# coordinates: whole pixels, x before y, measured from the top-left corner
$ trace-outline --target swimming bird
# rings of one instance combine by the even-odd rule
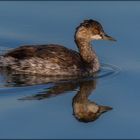
[[[97,21],[90,19],[86,20],[84,20],[76,29],[74,37],[76,45],[77,45],[79,52],[76,51],[65,47],[61,45],[54,44],[40,45],[27,45],[21,46],[10,51],[0,56],[0,67],[9,69],[20,73],[31,74],[35,74],[51,76],[83,76],[91,74],[100,70],[100,64],[97,56],[95,52],[92,47],[91,42],[93,40],[108,40],[115,41],[115,39],[105,33],[101,24]]]

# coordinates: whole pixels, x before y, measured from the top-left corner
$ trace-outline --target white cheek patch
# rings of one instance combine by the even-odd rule
[[[95,35],[91,37],[93,38],[91,39],[98,40],[103,38],[99,35]]]

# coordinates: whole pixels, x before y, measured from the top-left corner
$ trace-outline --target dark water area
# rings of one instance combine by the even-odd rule
[[[140,78],[140,53],[139,40],[140,20],[139,16],[140,10],[140,2],[136,1],[132,2],[128,1],[124,2],[118,1],[112,2],[106,1],[102,2],[88,1],[76,1],[78,2],[70,1],[66,2],[62,1],[54,2],[48,1],[31,1],[27,2],[23,1],[19,2],[15,1],[16,2],[0,1],[0,54],[17,47],[21,45],[30,44],[47,44],[51,43],[60,44],[72,49],[77,50],[74,40],[74,36],[75,28],[85,19],[94,19],[98,21],[103,25],[105,32],[117,39],[117,42],[101,41],[96,41],[92,43],[102,65],[101,71],[92,77],[84,78],[50,78],[25,75],[15,75],[4,71],[0,71],[0,138],[13,138],[33,138],[65,138],[74,139],[90,138],[94,139],[101,138],[140,138],[140,110],[139,112],[140,102],[139,84]],[[81,115],[78,111],[83,108],[87,108]],[[85,124],[85,119],[91,120],[91,122],[86,123]],[[84,119],[79,119],[82,115]],[[100,111],[96,110],[100,107]]]

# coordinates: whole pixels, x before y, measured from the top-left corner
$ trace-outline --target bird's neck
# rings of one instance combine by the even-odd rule
[[[85,102],[89,101],[88,100],[88,98],[92,92],[92,91],[96,89],[96,80],[91,80],[87,81],[85,83],[85,81],[80,83],[80,87],[79,85],[80,88],[76,95],[74,96],[73,101],[80,103]]]
[[[99,64],[98,58],[94,50],[92,49],[91,42],[86,40],[87,39],[81,38],[75,38],[75,41],[79,50],[79,52],[83,60],[87,65],[87,66],[92,67],[93,71],[97,71],[98,70],[100,65]]]

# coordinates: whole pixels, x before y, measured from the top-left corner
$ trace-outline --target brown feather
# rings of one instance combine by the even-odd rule
[[[36,45],[22,46],[12,51],[5,54],[5,57],[12,57],[18,59],[18,61],[25,59],[29,59],[33,57],[41,58],[48,61],[53,64],[58,64],[62,69],[66,69],[74,65],[76,66],[76,69],[83,69],[84,62],[83,62],[81,57],[79,53],[73,50],[67,48],[63,46],[54,44],[51,44],[47,45]]]

